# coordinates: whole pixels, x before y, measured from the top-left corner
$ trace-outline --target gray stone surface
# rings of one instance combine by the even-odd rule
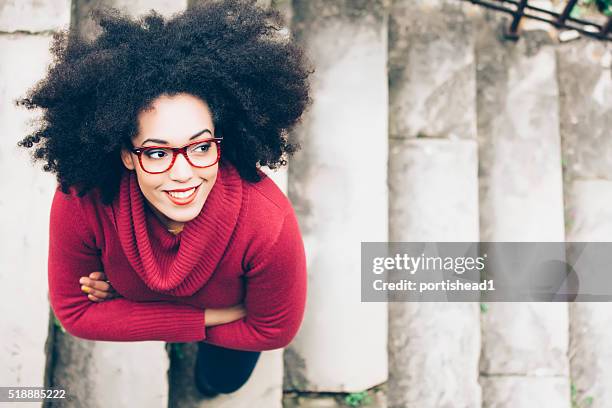
[[[389,170],[389,190],[390,241],[478,241],[478,169],[477,146],[475,141],[418,138],[420,139],[390,139]]]
[[[102,402],[92,397],[95,391],[95,383],[91,375],[90,364],[95,353],[95,342],[82,340],[73,337],[67,333],[63,333],[59,328],[55,328],[52,340],[52,357],[50,361],[50,366],[47,367],[49,379],[47,386],[66,390],[66,400],[49,400],[43,406],[47,408],[66,407],[79,407],[96,408],[105,406]]]
[[[518,42],[499,42],[498,37],[498,22],[494,21],[481,22],[477,44],[477,82],[480,192],[480,228],[482,241],[564,241],[563,202],[558,99],[555,56],[548,34],[540,31],[524,32]],[[483,389],[483,407],[569,407],[569,391],[567,347],[568,341],[568,311],[565,303],[498,303],[489,305],[489,310],[482,314],[481,382]]]
[[[273,7],[279,11],[285,20],[286,24],[289,25],[292,19],[293,15],[293,11],[292,2],[289,0],[271,0],[270,2],[272,7]]]
[[[558,94],[554,48],[546,45],[548,35],[540,32],[526,32],[518,43],[498,41],[494,31],[483,31],[478,46],[478,125],[481,210],[481,237],[483,241],[554,241],[563,240],[564,234],[560,138],[559,133]]]
[[[557,55],[559,65],[561,126],[563,146],[566,201],[567,241],[612,242],[612,141],[608,132],[612,124],[612,77],[610,73],[610,50],[602,44],[592,41],[580,41],[559,47]],[[612,308],[609,303],[572,303],[570,307],[570,357],[571,377],[576,389],[577,401],[583,401],[592,398],[591,408],[599,408],[612,406],[612,374]]]
[[[478,359],[480,347],[479,303],[449,303],[423,302],[421,303],[391,303],[389,307],[390,327],[389,350],[389,377],[388,408],[411,408],[428,407],[437,408],[454,407],[479,408],[481,404],[481,390],[478,381]]]
[[[166,381],[168,359],[161,342],[140,342],[136,343],[98,342],[79,339],[56,329],[51,372],[51,386],[65,389],[71,400],[51,403],[47,406],[84,407],[114,407],[125,408],[134,406],[136,400],[140,406],[153,407],[167,407],[168,389]]]
[[[609,385],[612,381],[612,377],[610,368],[612,364],[612,329],[612,309],[609,303],[586,302],[570,304],[570,360],[572,381],[576,388],[577,399],[581,401],[592,397],[591,408],[605,408],[610,406],[612,402],[612,389]]]
[[[99,8],[114,8],[133,16],[140,16],[144,14],[148,14],[150,10],[154,10],[165,17],[169,17],[186,9],[187,5],[187,0],[74,0],[73,18],[79,29],[86,37],[92,39],[99,34],[100,28],[91,18],[91,12]]]
[[[171,363],[168,376],[170,382],[168,408],[242,408],[261,407],[280,408],[282,404],[282,374],[283,370],[282,349],[263,352],[258,361],[253,373],[247,382],[235,392],[230,394],[222,394],[213,398],[203,397],[195,387],[193,376],[197,347],[196,343],[181,343],[178,347],[174,345],[170,354]],[[170,350],[170,346],[166,347]]]
[[[0,0],[0,32],[14,32],[18,31],[35,32],[54,31],[67,28],[70,24],[71,8],[71,0]]]
[[[488,304],[488,311],[482,314],[482,351],[480,369],[483,374],[500,376],[511,375],[532,377],[537,376],[569,376],[569,367],[567,358],[569,325],[567,311],[567,303],[527,303],[494,303]]]
[[[283,408],[343,408],[349,406],[346,402],[347,394],[338,394],[332,395],[328,394],[308,393],[300,393],[290,392],[284,394],[283,401]],[[367,391],[367,397],[362,400],[364,402],[360,406],[370,408],[387,408],[387,401],[385,392],[386,386],[384,385]]]
[[[568,187],[571,191],[573,216],[571,225],[568,229],[567,236],[567,241],[602,242],[612,242],[612,178],[610,179],[598,179],[576,180]]]
[[[307,307],[303,324],[285,359],[290,374],[285,389],[305,391],[360,391],[384,382],[387,377],[387,304],[362,303],[360,297],[360,241],[385,241],[387,237],[387,118],[386,25],[376,2],[314,1],[296,1],[294,5],[294,26],[296,36],[304,45],[316,68],[312,83],[313,104],[296,134],[303,148],[292,160],[289,169],[289,195],[297,212],[306,248],[309,285]]]
[[[574,203],[582,198],[572,196],[574,180],[612,180],[612,139],[609,132],[612,127],[612,77],[609,66],[606,67],[605,56],[610,59],[610,50],[598,42],[586,40],[564,45],[558,49],[557,56],[559,67],[560,123],[563,147],[564,179],[566,184],[566,217],[569,229],[573,227],[575,215]]]
[[[570,385],[567,377],[534,377],[512,376],[505,376],[503,377],[481,377],[481,381],[483,392],[483,407],[492,408],[514,408],[521,407],[558,408],[569,407],[570,395]]]
[[[470,14],[476,13],[472,5],[452,0],[395,0],[392,5],[389,21],[389,87],[390,115],[394,118],[390,122],[390,136],[398,138],[434,137],[443,138],[476,138],[474,30]]]
[[[0,126],[0,170],[4,176],[0,184],[4,193],[0,199],[0,282],[3,294],[0,324],[0,386],[42,386],[45,367],[45,341],[47,337],[49,310],[47,292],[47,260],[49,209],[55,186],[54,178],[32,165],[27,152],[17,147],[17,143],[31,130],[30,122],[40,118],[38,112],[30,112],[15,106],[14,101],[19,98],[44,75],[46,67],[52,58],[49,53],[50,37],[46,35],[36,36],[21,34],[1,34],[0,39]]]
[[[256,3],[261,7],[266,7],[275,6],[273,1],[271,0],[255,0]],[[191,7],[206,0],[187,0],[187,7]],[[280,0],[284,3],[288,1]]]
[[[400,408],[435,407],[461,407],[480,408],[481,393],[478,381],[478,360],[480,352],[480,311],[477,303],[398,303],[389,303],[389,357],[388,406]],[[389,171],[390,203],[390,241],[478,241],[478,205],[477,144],[472,140],[411,139],[399,140],[392,139],[390,143]]]
[[[478,164],[476,138],[476,95],[473,28],[468,15],[473,10],[461,3],[445,1],[419,1],[403,0],[393,2],[389,24],[389,100],[390,104],[389,209],[390,241],[478,241]],[[480,328],[478,303],[389,303],[389,357],[388,406],[400,408],[433,407],[481,407],[481,391],[478,382],[478,361],[480,350]]]

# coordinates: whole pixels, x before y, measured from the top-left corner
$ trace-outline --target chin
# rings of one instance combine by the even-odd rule
[[[166,215],[169,219],[175,222],[179,222],[184,223],[191,221],[196,218],[199,213],[198,211],[198,213],[188,214],[182,214],[179,216],[174,214],[171,216]]]
[[[203,205],[197,205],[193,203],[190,208],[178,209],[173,208],[163,212],[163,215],[169,219],[175,222],[188,222],[194,219],[198,216],[202,209]]]
[[[157,213],[167,219],[174,222],[186,223],[196,218],[199,214],[204,206],[204,202],[200,199],[193,202],[181,208],[170,203],[157,201],[157,203],[153,206]]]

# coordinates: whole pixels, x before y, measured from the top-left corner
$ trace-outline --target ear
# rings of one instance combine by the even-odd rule
[[[134,170],[135,166],[131,152],[124,148],[122,148],[121,151],[121,159],[125,167],[129,170]]]

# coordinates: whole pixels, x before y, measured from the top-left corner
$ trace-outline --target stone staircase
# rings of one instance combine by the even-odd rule
[[[490,303],[485,309],[474,303],[361,303],[360,298],[360,242],[370,241],[612,241],[612,82],[609,46],[587,39],[559,45],[541,26],[525,25],[519,42],[500,41],[500,16],[457,0],[376,0],[372,1],[296,0],[275,3],[291,16],[291,31],[306,47],[316,67],[312,86],[314,103],[295,134],[301,139],[302,151],[292,159],[288,170],[271,175],[291,198],[299,217],[308,256],[309,294],[304,324],[288,349],[264,352],[250,381],[236,393],[208,400],[198,395],[191,381],[194,345],[167,346],[160,342],[116,343],[83,341],[63,333],[50,319],[46,291],[46,218],[55,183],[50,175],[32,169],[25,155],[13,146],[26,130],[27,115],[10,104],[0,104],[0,121],[7,136],[0,144],[0,165],[5,174],[20,175],[5,180],[5,190],[28,194],[30,205],[0,201],[3,214],[15,214],[6,220],[0,255],[0,282],[19,315],[6,314],[1,323],[0,383],[9,386],[62,385],[74,394],[73,407],[329,407],[346,406],[346,394],[369,390],[370,407],[457,408],[567,408],[591,400],[590,408],[612,407],[612,309],[606,303]],[[73,22],[89,31],[83,16],[93,2],[62,0],[0,2],[0,88],[4,101],[14,100],[44,74],[52,32]],[[152,8],[168,16],[189,6],[186,1],[138,1],[108,0],[95,3],[119,6],[135,15]]]

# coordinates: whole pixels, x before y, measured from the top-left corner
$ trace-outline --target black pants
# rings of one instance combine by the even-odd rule
[[[230,393],[239,389],[249,378],[259,358],[261,352],[246,351],[230,349],[202,342],[198,342],[198,351],[195,368],[195,380],[197,388],[205,395],[213,396],[218,393]]]

